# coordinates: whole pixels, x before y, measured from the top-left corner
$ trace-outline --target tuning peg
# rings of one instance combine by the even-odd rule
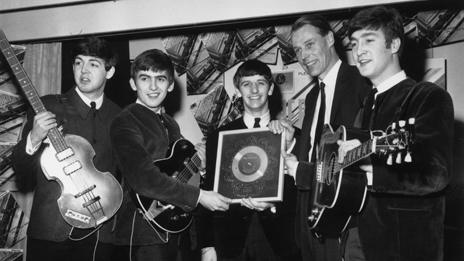
[[[401,120],[397,123],[399,123],[399,127],[403,128],[404,127],[406,122],[403,120]]]
[[[396,158],[395,163],[400,164],[402,161],[401,156],[401,152],[398,152]]]
[[[406,154],[404,161],[405,159],[405,162],[409,163],[413,161],[412,160],[411,154],[408,150]]]
[[[389,154],[387,160],[387,165],[392,165],[392,154]]]

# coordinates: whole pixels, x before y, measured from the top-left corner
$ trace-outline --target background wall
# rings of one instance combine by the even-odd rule
[[[136,0],[91,1],[75,0],[37,0],[33,1],[23,0],[3,0],[0,9],[0,24],[11,41],[21,41],[42,39],[74,37],[88,34],[131,33],[147,30],[188,27],[211,23],[226,23],[238,20],[257,19],[295,14],[306,12],[358,7],[368,5],[411,2],[417,2],[417,0],[358,0],[354,1],[338,0],[319,1],[315,0],[296,0],[283,2],[279,0],[236,0],[232,1],[214,0],[186,0],[166,1]]]
[[[464,93],[462,85],[464,81],[464,37],[464,17],[462,1],[412,1],[362,0],[353,1],[339,0],[318,1],[312,0],[296,0],[282,4],[282,0],[230,1],[204,0],[183,0],[166,2],[160,7],[156,1],[132,0],[99,1],[71,0],[38,0],[33,2],[25,0],[3,0],[0,9],[0,26],[6,33],[10,41],[18,43],[29,43],[61,41],[65,42],[90,34],[105,36],[126,46],[126,71],[130,60],[143,51],[150,48],[167,49],[166,41],[179,37],[186,37],[199,44],[207,44],[205,33],[221,33],[242,30],[242,37],[259,30],[265,26],[275,26],[279,34],[279,26],[288,26],[300,14],[308,12],[321,12],[334,20],[333,26],[343,34],[343,19],[349,18],[360,6],[394,3],[402,8],[406,19],[405,29],[414,41],[426,50],[425,56],[414,56],[409,60],[413,67],[419,67],[426,57],[446,59],[446,86],[453,99],[456,114],[455,165],[453,179],[447,190],[446,249],[445,261],[464,260],[464,164]],[[231,79],[240,61],[240,58],[221,69],[221,75],[215,81],[215,85],[207,91],[189,88],[188,72],[179,73],[176,82],[178,93],[169,105],[180,103],[175,110],[174,116],[181,123],[184,135],[193,142],[199,142],[204,135],[205,126],[215,126],[221,122],[212,120],[209,125],[202,121],[206,112],[215,110],[215,103],[221,104],[223,108],[220,119],[225,120],[229,114],[234,117],[232,106],[234,95]],[[290,72],[282,92],[282,99],[287,100],[306,87],[310,80],[302,71],[298,65],[282,52],[286,49],[284,40],[282,44],[273,42],[270,49],[259,46],[254,49],[260,58],[276,57],[275,62],[268,62],[272,70],[277,75],[282,72]],[[119,80],[120,88],[129,88],[127,74]],[[195,64],[191,62],[188,69],[195,71]],[[213,94],[213,90],[218,90],[223,86],[224,91]],[[263,50],[272,55],[262,57]],[[195,113],[204,111],[200,118]],[[300,93],[299,97],[305,97],[304,93]],[[287,88],[293,88],[291,93]]]

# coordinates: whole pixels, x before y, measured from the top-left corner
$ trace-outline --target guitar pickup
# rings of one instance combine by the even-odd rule
[[[68,148],[56,154],[57,160],[60,161],[61,161],[73,155],[74,155],[74,153],[72,149],[70,148]]]
[[[82,166],[79,161],[74,161],[74,162],[64,167],[63,170],[66,175],[69,175],[82,168]]]
[[[93,186],[89,187],[86,189],[82,191],[75,195],[73,196],[76,198],[78,198],[85,194],[90,192],[97,187],[95,186],[97,185],[91,185]]]

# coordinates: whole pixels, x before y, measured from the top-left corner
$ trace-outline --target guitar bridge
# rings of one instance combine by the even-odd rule
[[[323,166],[322,162],[320,162],[317,164],[316,171],[316,177],[318,182],[322,183],[322,164]]]
[[[76,198],[78,198],[85,194],[89,193],[90,192],[97,187],[95,186],[97,185],[93,185],[75,195],[73,196]]]

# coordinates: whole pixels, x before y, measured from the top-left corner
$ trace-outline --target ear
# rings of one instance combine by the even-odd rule
[[[115,72],[115,67],[113,66],[107,71],[106,75],[106,79],[108,79],[112,78]]]
[[[398,53],[399,50],[401,45],[401,41],[400,38],[393,38],[390,47],[392,53],[395,54],[393,53]]]
[[[174,88],[175,81],[173,80],[171,84],[169,86],[167,90],[169,92],[171,92]]]
[[[274,84],[273,82],[269,88],[268,92],[268,96],[271,96],[273,92],[274,88]]]
[[[137,91],[137,88],[135,83],[133,79],[134,78],[130,78],[129,82],[132,90],[135,91]]]
[[[329,46],[334,46],[335,42],[335,38],[333,32],[331,31],[329,31],[326,36],[326,40],[327,40]]]
[[[236,92],[238,98],[242,97],[242,95],[239,89],[240,88],[235,88],[235,92]]]

